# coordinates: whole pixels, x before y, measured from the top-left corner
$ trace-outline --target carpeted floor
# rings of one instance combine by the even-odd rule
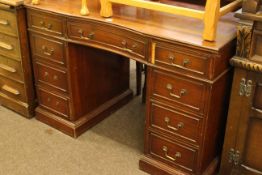
[[[0,175],[147,175],[138,169],[138,162],[143,153],[144,120],[145,110],[145,106],[141,104],[141,97],[135,97],[131,102],[85,133],[76,139],[74,139],[34,119],[28,120],[9,110],[0,106]],[[131,80],[131,86],[133,90],[135,86],[134,81],[134,66],[132,66]]]

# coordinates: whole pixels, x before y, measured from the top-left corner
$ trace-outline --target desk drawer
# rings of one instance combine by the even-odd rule
[[[87,23],[84,22],[80,23],[72,21],[68,21],[68,34],[69,38],[88,42],[97,44],[101,44],[103,46],[109,47],[116,50],[117,51],[124,52],[122,53],[133,55],[140,58],[145,59],[147,43],[147,40],[141,36],[137,34],[132,33],[131,31],[127,31],[100,24],[92,23],[93,22]]]
[[[5,34],[0,33],[0,54],[3,55],[19,60],[21,59],[20,50],[19,41],[16,37],[12,37]]]
[[[28,20],[28,24],[29,28],[35,30],[39,31],[53,35],[62,36],[64,36],[64,27],[63,29],[64,19],[61,17],[56,15],[52,15],[48,13],[45,13],[37,11],[32,10],[28,10],[27,16]]]
[[[155,59],[155,64],[161,66],[165,67],[169,69],[187,73],[196,76],[207,76],[209,70],[210,64],[210,59],[208,59],[208,55],[200,52],[194,51],[192,48],[191,50],[179,47],[175,47],[165,43],[158,42],[157,44],[156,42]]]
[[[153,157],[162,161],[172,166],[175,166],[180,168],[181,169],[186,170],[190,172],[194,172],[195,171],[195,167],[197,164],[197,157],[198,153],[196,149],[190,148],[181,144],[175,142],[166,138],[165,138],[153,133],[149,133],[149,152]]]
[[[0,74],[6,77],[14,79],[23,81],[23,74],[21,62],[16,60],[5,57],[0,55]]]
[[[0,76],[0,92],[14,99],[19,100],[25,102],[26,100],[26,96],[24,86],[23,84],[6,78],[2,76]]]
[[[42,35],[31,34],[31,39],[30,37],[33,56],[35,58],[41,59],[45,59],[54,63],[60,64],[61,65],[65,65],[65,64],[64,43],[60,41],[55,40],[44,37],[40,36]]]
[[[35,65],[35,78],[38,84],[39,83],[43,83],[48,85],[63,92],[68,92],[67,77],[67,72],[65,71],[50,67],[45,65],[38,62],[36,62]]]
[[[149,123],[152,128],[158,130],[156,131],[160,131],[177,136],[187,141],[188,141],[199,144],[200,140],[201,133],[202,119],[193,117],[182,113],[168,107],[152,102],[151,102],[150,106]]]
[[[37,92],[39,103],[40,106],[61,116],[65,118],[69,118],[69,99],[65,97],[61,96],[51,93],[50,92],[39,87],[37,91]]]
[[[0,15],[1,13],[0,20],[0,32],[3,33],[14,36],[17,36],[17,27],[16,14],[12,11],[10,11],[0,10]]]
[[[167,101],[171,102],[171,104],[184,109],[193,111],[198,113],[203,114],[205,101],[205,85],[199,82],[192,80],[184,79],[180,77],[167,73],[152,69],[151,70],[150,68],[151,72],[150,78],[153,86],[152,87],[151,96],[156,98],[159,99],[163,99]]]

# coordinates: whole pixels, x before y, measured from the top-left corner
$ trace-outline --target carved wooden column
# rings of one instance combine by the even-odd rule
[[[251,46],[252,34],[253,26],[254,22],[252,21],[240,21],[238,26],[237,27],[237,45],[236,56],[244,58],[249,58],[250,56]]]

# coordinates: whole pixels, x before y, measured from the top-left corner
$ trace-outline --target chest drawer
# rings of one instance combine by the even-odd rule
[[[13,37],[0,33],[0,54],[3,55],[14,58],[15,59],[21,60],[19,59],[21,58],[20,53],[19,40],[15,37]]]
[[[35,65],[35,78],[37,82],[38,83],[42,83],[59,90],[63,92],[68,92],[67,79],[67,72],[65,71],[50,67],[45,65],[38,62],[36,62]]]
[[[26,100],[26,96],[24,86],[23,84],[15,81],[10,80],[4,77],[0,76],[0,92],[3,94],[7,95],[7,96],[12,98],[16,100],[19,100],[25,102]]]
[[[151,69],[150,77],[152,84],[151,96],[156,98],[157,99],[162,99],[168,101],[173,105],[186,110],[190,110],[198,113],[203,114],[205,101],[205,85],[199,82],[192,80],[186,79],[176,76],[172,74],[166,73],[153,69]]]
[[[0,74],[6,77],[13,78],[11,79],[22,80],[23,82],[23,74],[21,62],[16,60],[5,57],[0,55]]]
[[[46,90],[43,89],[39,87],[37,91],[37,92],[39,103],[40,106],[57,114],[65,118],[69,118],[69,100],[65,97],[61,96],[51,93]]]
[[[255,91],[254,95],[253,100],[252,104],[253,102],[253,107],[257,109],[262,111],[262,75],[260,75],[260,80],[261,78],[260,82],[257,82],[257,84],[255,88]]]
[[[12,11],[10,11],[0,10],[0,15],[1,13],[0,20],[0,32],[3,33],[14,36],[17,36],[17,25],[16,16],[14,12]]]
[[[132,56],[139,57],[137,58],[145,59],[146,52],[146,48],[148,44],[146,39],[141,36],[130,31],[125,31],[120,29],[112,28],[109,26],[93,23],[92,22],[88,23],[82,22],[84,23],[73,22],[75,21],[69,21],[68,24],[68,34],[69,38],[88,42],[98,44],[102,46],[111,47],[111,48],[124,53],[125,54],[129,54]]]
[[[198,153],[197,150],[188,147],[165,138],[157,135],[153,133],[149,133],[149,147],[151,156],[164,162],[172,166],[175,166],[180,168],[181,169],[186,170],[190,172],[194,172],[195,171],[195,167],[197,163],[197,157]]]
[[[29,28],[35,30],[39,31],[53,35],[62,36],[64,36],[64,27],[63,29],[64,20],[63,18],[59,16],[41,12],[32,10],[28,10],[27,16],[28,20],[28,24]]]
[[[62,65],[66,65],[65,64],[64,43],[59,41],[43,37],[41,35],[31,34],[31,36],[30,38],[33,56],[34,58],[43,59],[47,60],[48,61]]]
[[[182,73],[183,72],[190,75],[206,77],[208,74],[209,69],[210,65],[210,59],[208,59],[208,55],[200,52],[195,51],[192,49],[187,49],[179,47],[175,47],[165,43],[158,42],[156,43],[155,56],[155,64],[169,69],[177,71]]]
[[[171,108],[152,102],[151,101],[150,108],[150,115],[149,120],[150,126],[158,131],[160,131],[177,136],[184,140],[199,144],[200,140],[202,124],[202,119],[193,117],[183,113],[177,111]]]
[[[256,21],[255,26],[257,30],[261,30],[262,32],[262,22],[257,22]]]

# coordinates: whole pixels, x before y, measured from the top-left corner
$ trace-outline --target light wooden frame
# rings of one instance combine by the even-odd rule
[[[100,0],[101,5],[101,9],[100,14],[103,17],[113,17],[112,3],[114,3],[132,6],[137,7],[164,12],[172,14],[185,16],[194,18],[202,20],[204,23],[203,39],[209,41],[214,41],[216,37],[217,24],[220,17],[226,14],[239,8],[242,4],[242,0],[236,0],[221,8],[220,4],[220,0],[207,0],[205,8],[205,11],[191,9],[189,8],[181,7],[154,2],[141,0]],[[81,1],[85,1],[87,0],[83,0]]]

